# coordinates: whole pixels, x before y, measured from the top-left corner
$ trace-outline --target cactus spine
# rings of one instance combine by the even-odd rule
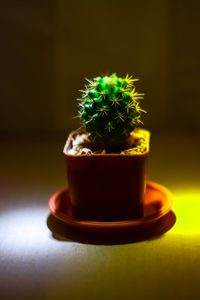
[[[95,149],[113,149],[123,147],[127,140],[130,134],[142,121],[140,120],[141,112],[146,112],[139,107],[139,100],[142,99],[144,94],[138,93],[135,90],[134,82],[139,79],[134,79],[128,75],[124,78],[117,77],[115,73],[110,76],[100,77],[89,80],[87,79],[88,83],[85,87],[85,91],[81,91],[83,96],[79,99],[79,115],[81,122],[81,126],[85,131],[89,133],[89,137]]]

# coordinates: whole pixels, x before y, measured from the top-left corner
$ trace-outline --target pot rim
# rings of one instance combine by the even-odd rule
[[[103,154],[99,153],[85,154],[71,154],[67,153],[67,140],[66,142],[63,151],[64,156],[73,158],[82,157],[122,157],[143,156],[147,155],[149,152],[149,148],[151,133],[149,130],[141,128],[138,128],[140,132],[142,132],[146,134],[147,144],[147,150],[143,153],[124,154],[122,153],[109,153]],[[130,148],[130,150],[132,149],[134,148]]]

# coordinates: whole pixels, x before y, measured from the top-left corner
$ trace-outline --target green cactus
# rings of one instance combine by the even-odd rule
[[[102,149],[109,149],[111,150],[123,147],[126,143],[131,131],[133,131],[142,121],[140,120],[141,112],[146,112],[139,107],[139,100],[142,99],[144,94],[138,93],[135,91],[134,82],[139,79],[134,79],[128,75],[124,78],[117,77],[115,73],[110,76],[100,77],[89,80],[87,79],[88,83],[85,87],[85,91],[82,91],[82,98],[78,99],[80,102],[79,116],[81,121],[81,128],[89,133],[89,137],[95,150]]]

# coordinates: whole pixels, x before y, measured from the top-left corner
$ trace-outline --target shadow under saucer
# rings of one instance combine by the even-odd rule
[[[71,229],[68,225],[54,217],[52,214],[49,214],[47,221],[47,227],[51,230],[53,238],[60,241],[73,242],[77,242],[85,244],[108,245],[112,245],[132,243],[136,243],[142,241],[155,239],[160,237],[174,226],[176,219],[174,212],[170,211],[168,213],[152,225],[150,227],[127,233],[112,234],[110,233],[108,234],[84,233],[77,230]]]

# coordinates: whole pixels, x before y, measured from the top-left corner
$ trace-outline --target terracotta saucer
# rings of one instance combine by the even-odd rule
[[[49,208],[51,212],[54,216],[62,221],[72,228],[83,232],[100,233],[117,233],[121,232],[126,233],[133,231],[139,230],[143,228],[148,227],[154,223],[169,212],[173,203],[173,198],[171,192],[165,187],[159,184],[147,181],[145,197],[144,198],[144,216],[141,218],[133,220],[122,221],[106,222],[102,222],[82,220],[74,218],[72,214],[69,192],[68,188],[66,187],[62,189],[57,192],[50,198],[49,203]]]

